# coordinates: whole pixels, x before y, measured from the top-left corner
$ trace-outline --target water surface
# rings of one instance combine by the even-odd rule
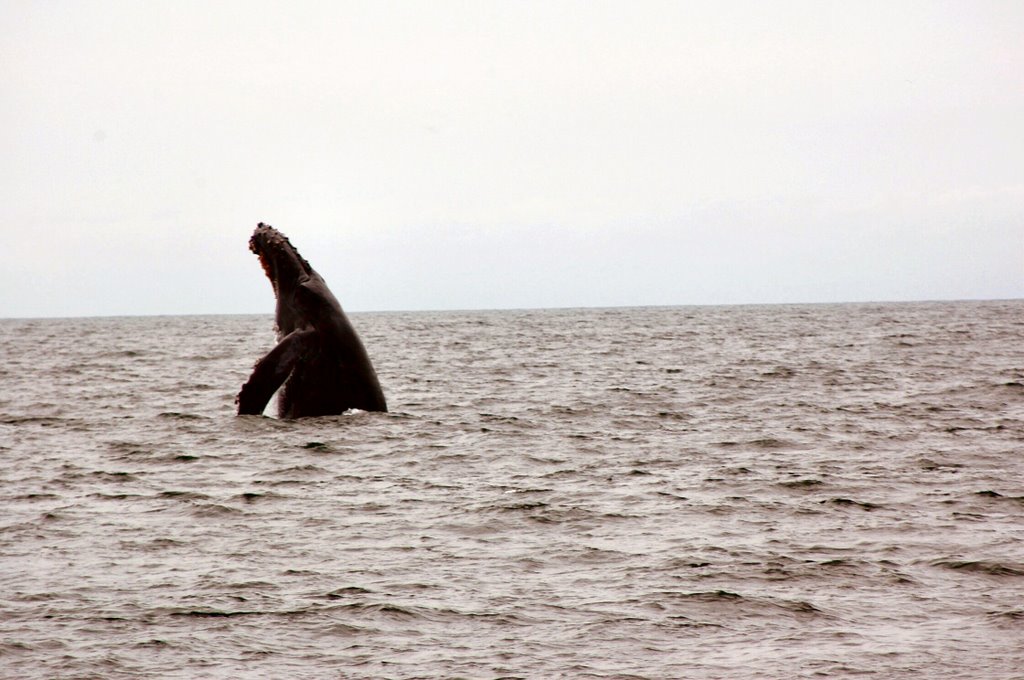
[[[591,677],[595,678],[1024,677],[1024,301],[993,302],[367,314],[352,315],[378,370],[392,412],[287,421],[234,415],[234,397],[254,362],[274,341],[270,317],[170,317],[0,321],[0,676],[24,678],[239,678]]]

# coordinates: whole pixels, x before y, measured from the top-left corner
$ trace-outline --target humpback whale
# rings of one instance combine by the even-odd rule
[[[324,280],[295,249],[286,236],[269,225],[259,223],[249,242],[250,250],[257,255],[275,293],[278,344],[258,361],[236,399],[239,415],[261,415],[275,392],[281,389],[278,399],[278,414],[282,419],[340,414],[347,410],[387,411],[386,402],[375,371],[359,337]]]

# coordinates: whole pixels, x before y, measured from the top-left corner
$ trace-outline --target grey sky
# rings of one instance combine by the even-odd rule
[[[350,310],[421,309],[1024,297],[1024,2],[261,2],[0,2],[0,316],[271,312],[272,293],[246,240],[259,220],[287,233]]]

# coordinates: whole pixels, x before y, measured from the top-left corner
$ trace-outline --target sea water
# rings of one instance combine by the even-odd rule
[[[257,359],[275,344],[270,316],[0,320],[0,678],[565,678],[1024,677],[1024,301],[974,302],[352,314],[377,368],[391,411],[289,421],[235,415],[234,397]]]

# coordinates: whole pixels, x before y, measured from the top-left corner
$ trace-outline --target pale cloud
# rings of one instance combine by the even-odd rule
[[[282,228],[332,281],[344,303],[364,309],[739,302],[1021,296],[1024,292],[1024,170],[1023,7],[1018,3],[723,3],[627,2],[387,3],[9,2],[0,6],[0,223],[6,246],[0,253],[0,315],[264,311],[266,287],[244,243],[261,219]]]

